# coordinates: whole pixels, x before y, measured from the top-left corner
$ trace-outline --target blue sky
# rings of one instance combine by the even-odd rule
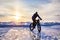
[[[1,23],[3,21],[9,21],[7,22],[12,21],[16,21],[21,22],[25,20],[26,21],[32,21],[31,18],[33,14],[37,11],[38,13],[41,17],[43,19],[42,22],[47,22],[45,21],[49,22],[53,21],[54,22],[60,22],[60,18],[59,20],[60,16],[60,0],[0,0],[0,19]],[[18,20],[15,20],[16,19]]]

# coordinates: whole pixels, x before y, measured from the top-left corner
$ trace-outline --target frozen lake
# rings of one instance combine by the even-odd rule
[[[1,27],[0,30],[0,40],[32,40],[31,35],[30,37],[30,32],[28,27],[3,27],[5,28]],[[60,40],[60,25],[58,26],[47,27],[43,27],[42,25],[41,30],[42,28],[41,33],[41,40]]]

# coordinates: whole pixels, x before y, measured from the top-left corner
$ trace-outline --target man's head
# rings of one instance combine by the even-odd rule
[[[38,12],[34,13],[37,14],[38,14]]]

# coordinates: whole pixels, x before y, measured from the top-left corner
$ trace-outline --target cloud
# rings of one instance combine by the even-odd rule
[[[0,17],[10,16],[14,16],[15,14],[12,12],[15,11],[15,7],[17,6],[17,2],[16,1],[18,0],[0,0]]]
[[[54,16],[56,15],[60,15],[60,0],[50,0],[50,3],[38,5],[40,6],[38,8],[40,15],[42,15],[43,19],[46,21],[47,18],[47,21],[59,21],[58,17],[59,19],[59,16]]]
[[[16,16],[11,14],[5,13],[4,14],[0,14],[0,18],[3,17],[12,16]]]
[[[26,22],[28,18],[28,17],[31,18],[33,14],[37,11],[38,11],[38,14],[42,17],[43,21],[60,21],[60,19],[58,19],[60,16],[57,15],[60,15],[60,0],[0,0],[0,17],[5,16],[3,18],[6,16],[14,16],[15,13],[12,12],[16,10],[16,7],[19,11],[21,15],[22,14],[25,18],[26,16]],[[23,19],[25,19],[24,17]],[[1,15],[1,13],[2,13],[2,14]],[[32,19],[30,19],[30,20],[31,20]]]

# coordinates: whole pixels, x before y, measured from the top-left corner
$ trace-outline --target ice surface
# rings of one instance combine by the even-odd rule
[[[28,30],[25,28],[10,28],[12,29],[8,30],[8,32],[4,34],[5,35],[0,38],[2,40],[31,40],[30,34],[29,30]],[[7,31],[3,29],[5,32]],[[8,28],[7,27],[7,29],[8,29]]]
[[[2,28],[4,27],[0,28],[0,40],[32,40],[29,29],[28,27],[24,28],[26,27],[10,27],[6,28],[8,27],[4,28]],[[42,27],[41,30],[42,28],[41,33],[41,40],[60,40],[60,30],[56,29],[57,26],[55,26],[55,29],[51,27],[43,27],[42,25]]]
[[[57,28],[59,27],[55,26],[56,28],[53,27],[54,28],[50,27],[42,27],[41,30],[42,28],[41,32],[41,36],[42,38],[40,39],[45,40],[60,40],[60,30],[58,29]]]

